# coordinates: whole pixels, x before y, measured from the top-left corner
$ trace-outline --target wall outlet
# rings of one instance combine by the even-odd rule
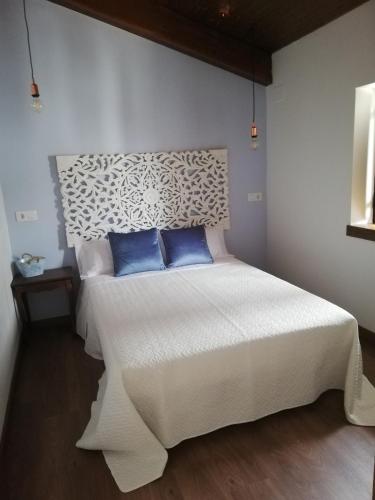
[[[17,222],[30,222],[37,221],[38,219],[38,214],[36,210],[30,210],[28,211],[16,211],[16,218]]]
[[[248,193],[248,200],[249,202],[258,201],[262,201],[263,197],[261,192],[257,193]]]

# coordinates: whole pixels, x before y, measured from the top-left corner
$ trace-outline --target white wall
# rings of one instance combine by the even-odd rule
[[[362,326],[375,331],[375,243],[345,236],[346,224],[350,223],[355,88],[375,81],[375,1],[373,0],[274,54],[273,59],[274,84],[267,89],[268,164],[267,179],[268,201],[268,266],[274,273],[342,306],[355,315]]]
[[[19,255],[26,251],[47,257],[47,264],[50,268],[74,263],[73,251],[67,250],[54,156],[63,154],[121,152],[138,152],[195,149],[211,147],[228,147],[231,224],[228,240],[230,250],[244,260],[261,267],[265,265],[266,221],[266,201],[251,204],[247,200],[247,192],[264,192],[266,181],[265,92],[262,86],[256,85],[258,122],[261,133],[261,147],[255,152],[250,149],[249,130],[251,115],[251,82],[238,76],[137,36],[43,0],[28,0],[31,41],[36,77],[45,107],[39,116],[30,109],[30,74],[21,1],[2,0],[0,22],[0,148],[2,152],[0,168],[13,253]],[[38,209],[39,221],[35,223],[15,223],[15,210]],[[45,300],[48,315],[59,315],[60,297],[56,303],[50,302],[50,294],[35,295],[34,305],[42,305]],[[34,312],[40,317],[44,311],[40,308]]]
[[[0,437],[2,430],[14,366],[18,344],[18,326],[10,286],[12,280],[11,265],[11,255],[7,223],[4,208],[2,191],[0,185]]]

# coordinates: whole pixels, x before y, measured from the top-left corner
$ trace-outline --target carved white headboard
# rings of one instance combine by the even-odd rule
[[[227,149],[193,151],[147,153],[137,154],[112,154],[61,156],[56,156],[64,212],[67,241],[70,248],[79,239],[90,240],[104,238],[109,231],[126,232],[154,227],[163,228],[178,228],[201,224],[212,226],[219,224],[229,227],[227,156]]]

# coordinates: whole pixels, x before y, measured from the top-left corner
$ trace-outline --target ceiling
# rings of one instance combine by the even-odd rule
[[[364,0],[132,0],[49,0],[64,6],[152,40],[199,59],[265,85],[272,83],[272,66],[271,53],[304,36],[365,2]]]
[[[365,2],[361,0],[229,0],[225,1],[217,0],[156,0],[160,5],[172,10],[182,16],[181,21],[186,18],[203,25],[207,28],[216,30],[228,36],[235,38],[271,53],[306,35]]]

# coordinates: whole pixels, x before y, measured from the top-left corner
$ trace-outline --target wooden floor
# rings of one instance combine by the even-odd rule
[[[84,354],[82,341],[70,333],[68,326],[43,327],[33,332],[23,349],[5,446],[0,481],[0,499],[5,500],[165,500],[174,499],[197,500],[250,499],[263,500],[371,500],[374,462],[375,429],[348,425],[344,416],[342,391],[331,391],[323,395],[312,405],[279,413],[252,423],[228,427],[205,436],[186,441],[169,451],[169,459],[163,478],[129,494],[121,494],[113,480],[101,453],[77,449],[74,444],[81,434],[89,418],[90,404],[96,395],[97,381],[103,370],[103,364]],[[365,370],[370,379],[375,383],[375,346],[365,343],[364,348]]]

